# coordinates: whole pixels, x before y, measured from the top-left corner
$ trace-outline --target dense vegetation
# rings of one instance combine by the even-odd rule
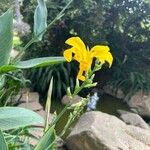
[[[150,59],[149,61],[150,53],[149,49],[150,37],[148,36],[150,33],[150,24],[149,20],[150,14],[150,2],[145,0],[126,0],[122,1],[118,0],[112,1],[114,0],[101,0],[103,1],[95,0],[76,0],[68,9],[65,14],[63,18],[56,23],[56,25],[51,28],[44,37],[44,42],[36,44],[29,48],[28,52],[26,53],[25,58],[43,56],[47,56],[62,55],[64,47],[64,42],[68,37],[78,35],[90,46],[94,44],[102,44],[110,46],[114,56],[115,60],[113,67],[109,72],[105,69],[105,75],[109,76],[109,84],[110,84],[117,88],[121,88],[125,93],[131,95],[136,91],[140,89],[146,90],[150,88],[150,81],[148,80],[150,76]],[[47,90],[48,84],[51,77],[49,71],[36,70],[36,71],[32,73],[32,78],[30,78],[33,82],[36,89],[43,92]],[[60,76],[60,72],[65,75],[65,74],[69,74],[69,78],[66,78],[67,84],[71,84],[71,82],[73,87],[75,75],[69,70],[63,66],[55,73],[56,83],[61,91],[65,90],[67,86],[60,84],[64,82],[64,77]],[[29,23],[32,28],[33,24],[32,20],[33,18],[33,12],[35,7],[36,1],[32,0],[31,2],[27,1],[23,1],[22,12],[25,21]],[[53,19],[62,8],[68,1],[66,0],[61,1],[58,0],[54,1],[47,1],[48,13],[48,17],[49,21]],[[42,90],[38,85],[44,82]],[[44,83],[45,78],[48,78],[47,82]],[[103,78],[99,82],[105,82]],[[31,35],[25,37],[28,39]],[[63,94],[55,94],[60,96]],[[52,71],[52,68],[48,69]],[[99,77],[96,78],[99,80]]]
[[[93,80],[96,72],[101,75],[101,79],[98,75],[96,78],[100,83],[109,84],[116,88],[121,88],[128,97],[138,90],[150,90],[150,70],[149,66],[150,62],[149,39],[150,26],[149,13],[150,2],[145,0],[126,0],[122,1],[118,0],[85,0],[81,1],[65,0],[47,1],[48,11],[48,23],[47,20],[47,8],[44,0],[33,0],[29,1],[15,0],[5,0],[1,2],[0,17],[0,100],[0,149],[32,149],[37,150],[56,149],[58,140],[63,137],[66,132],[77,117],[79,117],[87,105],[92,100],[89,93],[82,96],[79,102],[67,104],[60,113],[54,113],[54,117],[49,122],[50,116],[52,90],[55,99],[60,98],[67,90],[67,95],[72,103],[74,99],[83,89],[94,87],[98,84]],[[35,112],[27,109],[14,106],[21,102],[15,97],[27,83],[46,97],[47,97],[45,108],[45,119]],[[62,124],[61,119],[64,114],[67,119],[65,124],[59,133],[56,133],[57,129],[56,126]],[[29,94],[27,91],[27,97],[20,103],[24,104],[35,105],[28,102]],[[31,132],[40,129],[42,136],[38,137]],[[22,11],[25,23],[22,19],[19,8],[19,1],[22,7]],[[92,49],[84,46],[83,41],[86,41],[85,45],[93,46],[99,44]],[[12,56],[11,53],[15,50],[19,52],[17,56]],[[67,38],[67,45],[72,46],[66,50],[64,43]],[[31,139],[37,140],[35,145],[31,143]],[[78,62],[66,63],[72,61],[71,56]],[[29,34],[30,28],[25,22],[30,23],[31,29],[31,33]],[[113,66],[109,72],[107,66],[111,66],[113,62]],[[24,77],[24,72],[27,78],[31,79],[31,82]],[[66,113],[69,113],[68,119]]]

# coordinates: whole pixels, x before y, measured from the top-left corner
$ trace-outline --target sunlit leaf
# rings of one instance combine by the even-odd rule
[[[0,73],[4,73],[6,72],[15,70],[20,69],[26,69],[36,67],[41,67],[45,66],[52,65],[64,62],[66,60],[62,57],[44,57],[42,58],[37,58],[24,61],[17,62],[16,64],[10,65],[5,65],[0,67]]]
[[[12,30],[13,20],[13,14],[12,10],[9,10],[1,16],[0,17],[0,66],[8,64],[10,56],[10,54],[12,47],[13,34]]]
[[[34,35],[35,37],[38,36],[37,41],[41,41],[42,39],[43,34],[40,33],[45,30],[47,26],[47,10],[46,5],[44,0],[38,0],[37,3],[38,1],[38,6],[36,8],[34,15]]]
[[[8,130],[22,127],[39,124],[44,124],[44,120],[41,116],[34,112],[30,110],[24,108],[16,107],[1,107],[0,110],[0,129],[3,130]]]

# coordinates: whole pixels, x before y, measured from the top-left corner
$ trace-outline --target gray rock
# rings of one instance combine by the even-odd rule
[[[129,112],[123,110],[119,110],[117,111],[121,114],[120,117],[126,124],[128,124],[140,127],[146,129],[150,129],[148,124],[141,118],[143,117],[141,117],[137,114]]]
[[[22,89],[17,95],[13,96],[11,100],[14,102],[24,103],[25,102],[39,102],[39,93],[35,92],[26,91],[29,89]]]
[[[136,110],[138,113],[140,115],[147,118],[150,118],[150,93],[148,93],[146,94],[141,91],[137,92],[135,95],[134,94],[128,102],[128,105],[132,108]]]
[[[120,115],[130,113],[128,111],[119,109],[117,111]]]
[[[34,111],[43,110],[43,109],[42,105],[38,102],[31,102],[29,103],[22,103],[17,106],[20,107],[21,107],[32,110]]]
[[[21,98],[20,101],[21,102],[39,102],[39,93],[35,92],[25,92],[27,93],[23,93]]]
[[[104,92],[115,97],[119,99],[124,99],[125,97],[125,95],[122,90],[118,88],[119,89],[114,89],[112,86],[108,85],[107,85],[103,87]]]
[[[62,98],[61,103],[65,105],[71,103],[69,104],[74,104],[80,102],[82,98],[81,97],[77,95],[71,99],[72,98],[70,98],[66,95]]]
[[[66,141],[67,146],[69,150],[150,150],[150,130],[137,127],[129,125],[127,125],[122,121],[116,117],[108,114],[96,111],[92,111],[94,112],[88,112],[81,116],[80,120],[79,121],[71,133],[68,137]]]

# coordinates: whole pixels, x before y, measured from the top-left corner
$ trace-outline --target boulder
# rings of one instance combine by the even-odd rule
[[[137,113],[141,116],[146,117],[144,118],[149,118],[150,120],[150,93],[144,93],[141,91],[139,91],[133,95],[128,102],[129,107],[130,107],[136,110]]]
[[[127,124],[133,125],[136,126],[147,129],[150,129],[148,124],[142,119],[142,117],[137,114],[126,111],[120,110],[118,110],[119,114],[120,114],[120,118]]]
[[[39,93],[35,92],[31,92],[29,88],[24,88],[20,90],[20,91],[17,95],[13,96],[12,95],[11,101],[20,103],[31,102],[39,102],[39,96],[40,98]]]
[[[103,87],[104,92],[119,99],[124,99],[125,97],[125,95],[122,90],[118,88],[119,89],[114,89],[112,86],[108,85],[107,85]]]
[[[66,141],[67,146],[69,150],[150,150],[150,130],[148,129],[144,129],[130,125],[127,125],[122,121],[116,117],[108,114],[96,111],[92,111],[86,113],[82,115],[78,122],[68,137]]]
[[[61,103],[65,105],[71,103],[69,104],[74,104],[80,102],[82,98],[83,97],[81,97],[77,95],[72,98],[72,99],[66,95],[62,98]]]
[[[43,106],[38,102],[32,102],[28,103],[22,103],[17,106],[20,107],[21,107],[35,111],[42,110],[43,110]]]

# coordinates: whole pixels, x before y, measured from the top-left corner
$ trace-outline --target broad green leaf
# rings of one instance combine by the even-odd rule
[[[30,110],[24,108],[16,107],[1,107],[0,110],[0,129],[2,130],[6,130],[18,128],[32,125],[40,124],[44,124],[44,120],[41,116],[34,112]]]
[[[12,47],[13,33],[12,29],[13,30],[12,28],[13,24],[13,14],[12,10],[9,10],[1,16],[0,17],[0,66],[5,65],[9,63],[10,54]]]
[[[42,138],[41,139],[38,144],[35,148],[34,150],[53,150],[53,149],[55,142],[56,138],[56,134],[55,131],[54,126],[50,128],[49,128]]]
[[[0,131],[0,150],[8,150],[8,147],[3,134],[1,130]]]
[[[64,62],[65,61],[64,57],[44,57],[42,58],[37,58],[24,61],[17,62],[16,64],[10,65],[5,65],[0,67],[0,73],[3,73],[19,69],[26,69],[36,67],[41,67],[45,66],[52,65]]]
[[[45,0],[37,0],[38,4],[35,11],[34,16],[34,36],[37,37],[37,41],[41,41],[42,39],[43,34],[42,32],[46,29],[47,25],[47,10],[45,2]]]

